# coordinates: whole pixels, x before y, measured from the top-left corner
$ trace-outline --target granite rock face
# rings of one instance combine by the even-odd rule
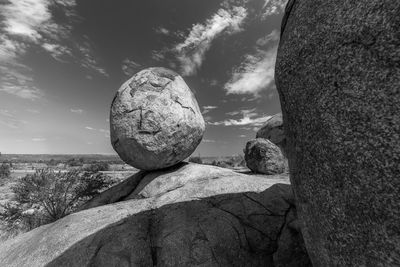
[[[285,159],[279,147],[274,144],[270,141],[262,138],[259,138],[248,141],[244,151],[245,155],[245,159],[247,167],[254,172],[258,173],[267,174],[279,174],[285,172]]]
[[[296,209],[294,205],[292,191],[287,176],[281,175],[269,176],[268,179],[236,173],[230,170],[211,166],[192,164],[178,164],[171,169],[153,172],[142,171],[128,179],[124,186],[118,185],[105,192],[89,203],[82,211],[68,216],[54,223],[46,225],[19,236],[0,245],[0,261],[3,266],[33,267],[40,266],[108,266],[290,266],[311,266],[299,230],[290,226],[296,223]],[[102,205],[108,203],[113,205]]]
[[[257,131],[256,138],[262,138],[267,139],[281,148],[283,154],[285,154],[286,139],[285,136],[283,122],[282,115],[283,114],[279,113],[271,117],[265,124],[262,128]]]
[[[205,124],[196,100],[190,89],[179,75],[172,71],[164,68],[149,68],[139,72],[120,87],[112,103],[110,117],[110,129],[112,146],[125,162],[139,169],[146,170],[162,169],[176,164],[191,155],[201,141],[205,128]]]
[[[314,266],[400,266],[400,92],[400,1],[377,0],[365,1],[335,0],[304,0],[289,2],[276,62],[275,78],[280,97],[287,140],[287,154],[289,161],[292,185],[294,189],[300,218],[304,223],[303,233],[306,245]]]

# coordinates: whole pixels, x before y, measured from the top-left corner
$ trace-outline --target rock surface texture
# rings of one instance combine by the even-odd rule
[[[244,151],[246,164],[248,168],[254,172],[258,173],[267,174],[279,174],[284,172],[286,168],[285,159],[279,147],[274,144],[270,141],[262,138],[259,138],[248,141]]]
[[[283,155],[285,152],[286,140],[284,132],[282,115],[283,114],[279,113],[271,117],[265,124],[262,128],[257,131],[256,138],[262,138],[270,140],[270,141],[278,146],[279,146],[282,151]]]
[[[283,32],[278,51],[275,76],[280,97],[287,140],[287,147],[292,185],[294,189],[300,218],[304,223],[303,233],[307,249],[314,266],[400,266],[400,88],[400,1],[377,0],[365,1],[335,0],[298,0],[289,2],[287,21],[283,23]]]
[[[166,168],[178,163],[191,155],[201,141],[205,128],[205,124],[196,100],[190,89],[179,75],[172,71],[164,68],[150,68],[139,72],[120,87],[112,103],[110,117],[110,129],[112,146],[125,162],[139,169],[146,170],[152,170]]]
[[[240,174],[222,168],[193,164],[180,164],[172,169],[158,172],[140,172],[127,180],[123,186],[119,185],[105,192],[90,202],[85,208],[90,208],[68,216],[54,223],[43,226],[0,245],[0,261],[3,266],[33,267],[38,266],[169,266],[311,266],[301,236],[296,226],[296,210],[293,204],[293,197],[287,176],[277,175],[264,178]]]

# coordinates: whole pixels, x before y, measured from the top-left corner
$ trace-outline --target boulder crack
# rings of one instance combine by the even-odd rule
[[[179,104],[182,108],[191,110],[195,115],[195,112],[192,107],[186,106],[182,104],[179,100],[179,99],[176,98],[174,101]]]
[[[283,216],[285,215],[280,215],[275,213],[268,208],[263,204],[255,199],[249,196],[248,194],[244,193],[244,196],[253,202],[259,205],[264,208],[264,209],[270,213],[269,216],[276,216],[281,217],[279,216]]]

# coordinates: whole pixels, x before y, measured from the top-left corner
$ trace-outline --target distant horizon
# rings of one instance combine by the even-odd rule
[[[91,156],[95,155],[104,156],[115,156],[119,158],[118,154],[114,153],[107,154],[103,153],[77,153],[49,153],[45,154],[29,153],[1,153],[0,158],[0,162],[1,160],[1,156],[8,155],[6,156],[19,155],[39,155],[43,156],[47,155],[58,156],[75,156],[73,155],[82,156]],[[208,155],[201,155],[200,153],[200,157],[204,157],[204,158],[208,157],[212,158],[219,157],[230,157],[239,155],[243,155],[243,151],[242,153],[240,153],[229,155],[214,155],[216,156]],[[197,157],[198,155],[193,154],[189,157]]]

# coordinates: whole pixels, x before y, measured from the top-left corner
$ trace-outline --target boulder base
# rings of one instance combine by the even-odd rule
[[[54,223],[46,225],[19,236],[0,245],[0,261],[2,265],[11,267],[66,266],[206,266],[311,266],[299,230],[294,230],[289,226],[296,222],[296,210],[293,204],[293,197],[287,176],[277,175],[266,178],[241,174],[222,168],[193,164],[182,164],[169,170],[154,172],[141,172],[103,193],[87,204],[82,211],[68,216]]]

